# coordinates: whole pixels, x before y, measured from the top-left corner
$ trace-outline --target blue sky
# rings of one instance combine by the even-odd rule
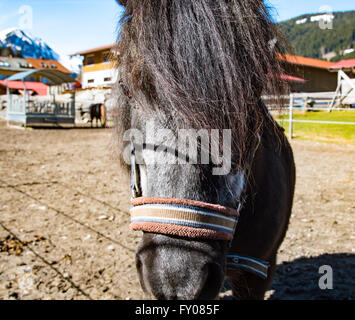
[[[322,7],[330,7],[332,12],[338,11],[342,11],[355,10],[355,0],[267,0],[268,4],[269,3],[277,9],[277,15],[275,11],[274,17],[276,21],[283,21],[307,13],[318,13]],[[328,11],[322,11],[325,12],[330,12]]]
[[[27,31],[36,36],[41,38],[47,43],[56,51],[60,53],[69,54],[82,50],[112,43],[117,39],[117,23],[122,12],[122,8],[118,6],[115,0],[0,0],[0,30],[20,26],[24,23],[30,27]],[[335,11],[355,10],[354,0],[268,0],[268,3],[277,8],[273,13],[275,20],[281,21],[306,13],[317,13],[322,6],[327,5]],[[28,22],[29,12],[29,7],[32,12],[32,27]],[[18,12],[22,9],[22,13]]]
[[[119,18],[122,13],[122,8],[113,0],[0,0],[0,30],[20,26],[24,15],[19,13],[20,8],[24,6],[30,6],[32,9],[32,29],[26,29],[33,35],[41,38],[58,53],[68,54],[94,47],[114,43],[117,37],[117,27]]]

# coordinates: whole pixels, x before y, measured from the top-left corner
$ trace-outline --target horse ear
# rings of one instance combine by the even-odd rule
[[[129,0],[116,0],[120,5],[125,6],[126,6],[126,5],[128,1]]]

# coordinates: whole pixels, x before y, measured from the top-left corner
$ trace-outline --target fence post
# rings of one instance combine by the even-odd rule
[[[291,92],[290,96],[289,111],[289,137],[292,141],[293,135],[293,110],[294,100],[294,96]]]
[[[12,110],[12,103],[10,90],[7,86],[7,104],[6,108],[7,110],[6,109],[7,115],[7,126],[11,125],[10,124],[9,116]]]
[[[302,111],[305,113],[308,111],[308,97],[306,96],[304,100],[303,109]]]

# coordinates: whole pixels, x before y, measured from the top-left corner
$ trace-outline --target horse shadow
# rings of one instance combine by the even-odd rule
[[[284,262],[278,265],[275,274],[273,281],[270,288],[271,292],[269,299],[272,300],[351,300],[355,299],[355,255],[348,253],[338,253],[336,254],[325,254],[314,257],[302,257],[290,262]],[[330,276],[332,273],[332,289],[321,289],[319,283],[321,278]],[[320,267],[325,265],[330,266],[332,271],[330,272],[320,272]]]
[[[314,257],[302,257],[295,260],[277,265],[274,278],[268,292],[266,293],[265,298],[269,300],[355,300],[355,255],[348,253],[338,253],[336,254],[325,254]],[[230,281],[226,280],[223,287],[221,300],[232,300],[231,289],[232,289]],[[321,278],[328,275],[332,274],[332,289],[321,289],[319,283],[324,283]],[[329,273],[329,267],[327,272],[320,272],[321,266],[330,266],[332,271]],[[328,285],[328,279],[324,281]]]

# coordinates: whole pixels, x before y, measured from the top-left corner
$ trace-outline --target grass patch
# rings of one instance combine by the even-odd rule
[[[333,143],[355,145],[355,125],[326,124],[308,123],[293,123],[293,138],[297,139]],[[330,113],[326,111],[321,111],[303,112],[298,110],[294,112],[294,120],[310,120],[327,121],[350,122],[355,122],[355,111],[333,111]],[[280,125],[285,128],[287,136],[289,131],[289,123],[281,120],[290,118],[288,114],[276,114],[273,115]]]

